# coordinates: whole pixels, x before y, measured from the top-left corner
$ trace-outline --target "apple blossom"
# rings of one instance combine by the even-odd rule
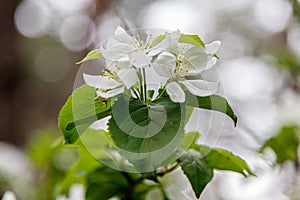
[[[178,48],[176,52],[173,48],[172,51],[174,52],[164,52],[158,55],[153,64],[154,68],[158,75],[169,78],[166,86],[166,90],[170,97],[172,101],[181,103],[185,101],[185,94],[183,90],[180,85],[184,85],[191,93],[197,96],[207,96],[213,94],[217,91],[219,87],[219,83],[217,82],[206,81],[200,78],[202,72],[209,69],[214,65],[215,65],[217,60],[214,55],[220,46],[220,42],[217,41],[205,46],[205,48],[189,44],[181,43],[176,44]]]

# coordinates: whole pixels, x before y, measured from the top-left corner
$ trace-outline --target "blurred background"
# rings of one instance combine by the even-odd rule
[[[56,127],[58,112],[72,91],[79,67],[75,63],[112,34],[117,26],[121,24],[125,29],[142,28],[161,28],[171,30],[179,29],[182,33],[197,34],[207,43],[218,39],[223,43],[218,53],[220,60],[217,68],[222,79],[224,93],[233,107],[239,118],[238,125],[235,129],[229,121],[218,125],[219,114],[212,114],[213,127],[207,127],[207,119],[200,116],[199,131],[208,134],[216,130],[222,130],[221,138],[213,145],[231,150],[248,161],[258,176],[247,179],[232,173],[217,172],[213,182],[208,185],[201,199],[206,200],[252,200],[256,199],[271,200],[300,199],[300,184],[298,158],[288,159],[276,164],[276,154],[267,147],[264,154],[257,153],[266,140],[274,136],[285,126],[300,126],[300,1],[294,0],[187,0],[141,0],[137,1],[120,0],[11,0],[0,2],[0,146],[0,195],[7,189],[22,192],[20,182],[32,181],[35,172],[32,172],[32,159],[27,155],[37,138],[43,136],[45,141],[53,141],[60,135]],[[18,177],[14,183],[7,183],[11,177]],[[89,65],[96,65],[92,61]],[[87,63],[84,68],[90,67]]]

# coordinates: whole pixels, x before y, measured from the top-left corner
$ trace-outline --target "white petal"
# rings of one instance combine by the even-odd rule
[[[124,87],[119,87],[114,89],[113,89],[106,92],[98,91],[96,91],[97,95],[103,98],[110,98],[115,96],[124,92]]]
[[[120,69],[123,69],[131,67],[130,63],[130,59],[128,55],[124,55],[124,56],[119,57],[116,61],[118,65],[119,70]]]
[[[114,61],[108,60],[106,60],[106,67],[109,71],[114,72],[118,73],[117,72],[122,69],[127,69],[132,67],[129,61],[129,56],[127,55],[123,55],[121,56]]]
[[[138,78],[137,73],[135,69],[123,69],[119,71],[118,72],[117,74],[118,76],[121,80],[127,89],[131,88],[138,80]]]
[[[139,51],[135,51],[131,53],[130,52],[130,56],[129,54],[131,60],[130,60],[132,65],[133,65],[137,68],[144,68],[148,66],[149,66],[150,63],[152,58],[146,54],[146,52],[142,50],[137,50]]]
[[[124,43],[128,43],[128,44],[132,41],[132,37],[120,26],[118,26],[115,31],[114,34],[113,38],[119,41],[120,42]]]
[[[98,88],[103,90],[107,90],[112,89],[118,87],[122,85],[123,84],[109,77],[105,76],[97,76],[93,75],[83,74],[83,77],[86,84],[92,87]]]
[[[128,44],[124,43],[119,43],[105,49],[102,47],[100,48],[102,56],[106,59],[112,61],[114,61],[125,54],[127,54],[134,51],[134,47]]]
[[[150,43],[152,38],[152,33],[149,31],[146,32],[147,35],[145,43],[146,44]]]
[[[154,47],[156,48],[152,48],[148,51],[148,55],[152,57],[157,55],[163,51],[165,50],[158,48]]]
[[[179,30],[168,33],[166,33],[166,38],[159,43],[157,45],[150,49],[149,53],[147,54],[150,56],[154,56],[164,51],[169,51],[173,53],[177,53],[178,49],[177,47],[177,43],[179,39],[181,34]]]
[[[177,44],[179,39],[181,35],[181,33],[178,29],[177,31],[174,31],[170,33],[167,37],[167,38],[169,41],[169,48],[168,46],[167,50],[173,53],[177,53],[178,51],[178,49]]]
[[[160,181],[163,186],[163,188],[165,192],[169,199],[180,200],[197,200],[197,199],[192,189],[192,187],[187,177],[183,172],[181,168],[177,168],[171,172],[164,175]]]
[[[148,200],[162,200],[166,198],[163,198],[163,196],[162,192],[160,188],[155,188],[151,190],[147,193],[147,194],[145,199]]]
[[[207,70],[211,68],[216,64],[218,59],[216,57],[212,57],[212,58],[208,60],[205,70]]]
[[[102,76],[89,75],[84,73],[83,72],[83,77],[86,84],[92,87],[99,88],[99,86],[100,80]]]
[[[172,101],[175,102],[183,103],[185,100],[185,94],[184,92],[178,83],[174,82],[173,82],[166,84],[166,90]]]
[[[184,59],[190,63],[188,69],[188,71],[183,74],[186,75],[195,75],[199,74],[206,68],[207,62],[207,57],[208,57],[205,51],[202,47],[198,46],[192,46],[186,51],[184,55]]]
[[[176,57],[172,54],[167,52],[163,52],[156,58],[154,64],[153,64],[155,72],[159,75],[163,77],[168,77],[172,76],[176,67]]]
[[[117,72],[119,70],[117,66],[117,62],[109,60],[106,60],[106,69],[112,72]]]
[[[115,31],[114,36],[110,37],[107,42],[106,47],[107,48],[109,49],[110,48],[121,43],[130,44],[132,40],[131,36],[125,31],[122,27],[118,26]]]
[[[10,191],[6,191],[3,196],[2,199],[3,200],[17,200],[17,199],[14,193]]]
[[[219,88],[219,82],[213,82],[201,80],[187,80],[179,82],[186,86],[189,91],[190,92],[195,95],[198,96],[208,96],[213,94],[217,92]]]
[[[81,184],[73,184],[70,189],[69,192],[69,199],[72,200],[84,200],[85,198],[85,190],[83,185]]]
[[[216,54],[216,53],[220,47],[221,43],[220,41],[212,41],[214,42],[205,45],[206,52],[209,54]]]
[[[112,37],[108,39],[106,46],[107,49],[108,47],[108,49],[114,46],[119,44],[120,42],[113,37]]]

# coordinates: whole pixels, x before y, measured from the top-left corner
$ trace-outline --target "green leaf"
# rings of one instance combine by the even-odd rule
[[[152,100],[153,97],[155,92],[154,90],[148,90],[147,93],[147,98],[150,100]]]
[[[111,113],[110,109],[111,105],[110,101],[106,102],[103,102],[98,99],[95,99],[96,96],[95,89],[87,85],[83,85],[75,90],[73,93],[68,99],[65,104],[62,108],[59,114],[58,121],[58,126],[64,136],[66,143],[74,143],[78,139],[79,135],[83,133],[92,123],[107,116]]]
[[[237,117],[233,111],[231,107],[225,98],[222,97],[217,95],[213,95],[204,97],[195,96],[187,92],[186,93],[186,100],[187,100],[186,104],[189,106],[193,106],[199,108],[217,111],[225,114],[230,117],[233,120],[235,127],[237,123]]]
[[[141,173],[142,176],[146,179],[153,180],[151,181],[158,182],[157,175],[156,171],[153,171],[149,172]]]
[[[212,180],[213,176],[213,169],[207,164],[205,160],[201,159],[199,153],[192,150],[188,150],[190,151],[183,153],[183,154],[178,160],[181,166],[184,173],[188,178],[196,195],[197,198],[199,198],[206,185]]]
[[[112,197],[117,195],[121,195],[126,192],[129,187],[127,180],[120,171],[107,167],[103,166],[105,167],[100,168],[97,170],[89,174],[88,179],[88,185],[86,193],[86,200],[106,200]]]
[[[246,162],[246,161],[239,157],[226,150],[217,148],[212,148],[205,146],[200,146],[201,149],[203,148],[206,149],[205,152],[210,152],[203,158],[210,167],[215,169],[232,171],[240,173],[245,176],[245,177],[249,175],[253,175],[255,176],[253,172],[250,169]],[[200,151],[201,154],[201,150]]]
[[[193,131],[195,132],[188,132],[184,134],[184,138],[182,142],[180,147],[183,149],[187,149],[193,146],[199,138],[200,136],[199,132]]]
[[[160,42],[166,38],[165,34],[161,35],[160,35],[153,39],[150,45],[150,47],[153,47],[160,43]]]
[[[277,157],[277,163],[281,164],[289,160],[296,162],[298,161],[298,155],[297,151],[299,144],[299,128],[296,126],[285,126],[281,128],[281,130],[275,136],[266,141],[262,147],[261,146],[260,153],[261,151],[262,153],[265,148],[270,147],[275,153]]]
[[[86,200],[106,200],[112,197],[117,197],[121,199],[126,199],[137,200],[144,199],[146,192],[150,190],[152,187],[147,185],[142,182],[144,179],[138,174],[123,172],[105,166],[100,168],[89,174],[88,179],[88,185],[86,193]]]
[[[186,116],[185,123],[186,125],[189,121],[191,117],[194,110],[194,107],[190,106],[186,106]]]
[[[102,150],[111,144],[110,138],[108,138],[108,134],[106,131],[102,130],[97,130],[90,128],[89,128],[84,132],[85,133],[80,135],[80,139],[78,142],[87,149],[87,150],[95,159],[99,160],[103,154],[101,153],[101,149]]]
[[[198,35],[193,35],[181,34],[180,39],[179,37],[179,42],[182,43],[186,43],[198,46],[200,46],[204,47],[204,43],[200,38]]]
[[[117,100],[112,107],[112,116],[109,122],[109,131],[113,140],[118,148],[125,151],[122,154],[139,170],[153,171],[174,152],[177,146],[179,146],[183,137],[183,128],[185,116],[185,105],[181,105],[177,103],[173,103],[168,96],[164,96],[152,102],[148,105],[141,101],[133,98],[122,97]],[[164,149],[164,154],[160,154],[162,149]]]
[[[75,64],[80,64],[87,61],[100,58],[102,57],[100,49],[96,49],[91,51],[86,55],[87,56],[80,61]]]
[[[98,131],[90,128],[85,131],[85,133],[81,135],[80,140],[77,140],[75,144],[69,145],[65,145],[65,148],[72,148],[77,151],[77,152],[79,156],[78,162],[75,164],[73,168],[69,170],[64,178],[57,187],[58,193],[59,194],[66,193],[70,190],[69,189],[73,184],[78,183],[85,184],[87,175],[91,172],[100,167],[101,163],[93,157],[87,149],[89,148],[86,144],[86,138],[89,138],[91,134],[100,132]],[[97,140],[93,139],[96,141],[99,141]]]

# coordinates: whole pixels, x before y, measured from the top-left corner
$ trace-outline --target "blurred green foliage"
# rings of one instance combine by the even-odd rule
[[[300,140],[299,139],[299,128],[296,126],[285,126],[281,128],[277,134],[269,139],[264,143],[259,151],[259,152],[263,152],[267,147],[271,148],[275,153],[277,157],[276,161],[278,164],[282,164],[286,162],[287,161],[293,161],[297,166],[298,164],[298,148]]]

